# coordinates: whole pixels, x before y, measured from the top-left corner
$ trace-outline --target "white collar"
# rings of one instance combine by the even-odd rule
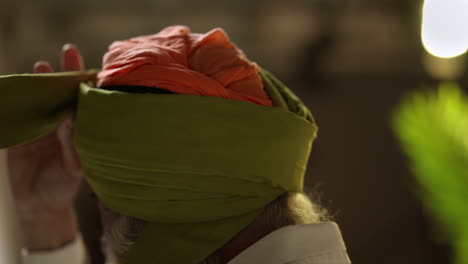
[[[289,263],[293,261],[310,259],[325,254],[333,254],[334,259],[341,259],[333,262],[333,264],[347,264],[351,263],[346,253],[346,248],[341,235],[338,225],[332,222],[323,223],[287,226],[274,231],[261,239],[232,259],[228,264],[256,264],[260,263],[277,264]],[[311,261],[310,263],[325,263],[323,262]],[[338,258],[334,257],[341,256]]]

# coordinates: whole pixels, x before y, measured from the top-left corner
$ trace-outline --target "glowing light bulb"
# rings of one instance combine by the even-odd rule
[[[436,57],[447,58],[451,58],[459,56],[467,52],[468,46],[468,0],[425,0],[423,9],[422,32],[422,39],[423,45],[428,52]]]

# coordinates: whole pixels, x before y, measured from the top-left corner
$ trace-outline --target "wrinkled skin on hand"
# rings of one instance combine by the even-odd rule
[[[26,247],[32,250],[41,250],[52,249],[63,245],[75,238],[77,231],[77,227],[73,205],[76,196],[83,176],[83,171],[78,157],[72,142],[73,124],[73,114],[69,114],[61,121],[55,130],[44,136],[28,143],[7,149],[7,161],[11,187],[20,223],[23,230]],[[62,54],[62,71],[84,71],[84,64],[78,49],[72,45],[68,44],[63,47]],[[34,73],[49,73],[53,71],[48,62],[41,61],[34,64]]]

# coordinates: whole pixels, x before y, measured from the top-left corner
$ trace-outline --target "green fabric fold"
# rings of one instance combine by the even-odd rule
[[[1,95],[0,100],[0,149],[9,147],[27,142],[46,134],[54,129],[61,118],[68,112],[72,111],[76,103],[77,91],[80,82],[94,81],[98,70],[90,70],[86,72],[71,72],[40,74],[21,74],[0,76],[0,91]]]
[[[267,107],[245,102],[202,96],[173,94],[132,94],[116,91],[110,91],[91,87],[95,72],[39,75],[15,75],[0,77],[0,92],[10,95],[0,99],[0,122],[5,128],[0,130],[0,147],[7,147],[29,141],[52,130],[62,116],[68,111],[77,110],[74,139],[87,180],[102,202],[111,209],[126,215],[145,220],[149,223],[126,257],[126,263],[175,263],[179,264],[198,263],[227,242],[258,216],[266,205],[286,191],[302,191],[304,175],[309,155],[317,130],[310,112],[295,95],[267,71],[262,70],[261,74],[265,87],[276,107]]]

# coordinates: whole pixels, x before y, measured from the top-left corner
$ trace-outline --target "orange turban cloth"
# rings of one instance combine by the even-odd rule
[[[185,94],[218,97],[235,100],[246,101],[265,106],[272,106],[272,102],[264,90],[257,65],[248,61],[242,51],[229,41],[228,35],[221,29],[215,29],[205,34],[190,33],[190,28],[183,26],[174,26],[166,28],[157,34],[138,37],[123,41],[116,41],[110,47],[103,60],[103,69],[98,75],[98,87],[126,85],[153,87],[181,94]]]

